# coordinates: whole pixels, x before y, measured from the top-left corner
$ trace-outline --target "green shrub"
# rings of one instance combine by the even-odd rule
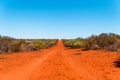
[[[82,41],[75,41],[73,44],[73,45],[75,48],[79,48],[84,46],[84,42]]]
[[[35,40],[34,43],[35,48],[40,49],[46,48],[45,44],[41,41],[39,40]]]
[[[64,40],[63,38],[63,42],[65,46],[65,47],[78,48],[84,47],[85,44],[83,43],[85,43],[83,39],[82,38],[79,38],[75,39],[70,39]]]
[[[56,39],[45,39],[47,40],[43,39],[45,40],[41,40],[44,44],[46,48],[49,48],[55,45],[57,45],[55,44],[59,41]]]

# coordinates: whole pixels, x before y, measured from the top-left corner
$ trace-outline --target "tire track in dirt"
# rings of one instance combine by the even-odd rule
[[[64,54],[61,54],[65,57],[64,58],[66,61],[70,66],[76,73],[76,75],[78,75],[84,79],[81,80],[99,80],[97,76],[96,78],[95,74],[94,76],[93,73],[91,73],[83,67],[80,65],[80,62],[79,64],[75,62],[72,58],[68,57],[67,54],[69,52],[64,52]]]

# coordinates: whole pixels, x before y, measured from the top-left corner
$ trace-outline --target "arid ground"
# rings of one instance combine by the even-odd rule
[[[63,41],[58,41],[57,45],[51,48],[33,52],[26,52],[7,54],[1,54],[0,57],[0,80],[120,80],[120,69],[114,66],[113,63],[120,55],[120,53],[116,52],[110,52],[106,51],[94,50],[82,51],[82,49],[71,49],[65,48],[62,42]]]

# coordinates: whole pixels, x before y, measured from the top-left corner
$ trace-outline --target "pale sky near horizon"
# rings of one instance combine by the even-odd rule
[[[108,33],[113,33],[120,34],[120,0],[0,0],[0,35],[4,35],[13,37],[18,38],[70,38],[83,37],[87,37],[93,34]]]

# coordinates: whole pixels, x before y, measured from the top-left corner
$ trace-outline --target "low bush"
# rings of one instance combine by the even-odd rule
[[[35,48],[39,50],[40,49],[46,48],[46,47],[44,43],[45,42],[43,42],[39,40],[35,40],[34,43]]]
[[[64,40],[63,38],[63,42],[65,46],[65,47],[78,48],[84,47],[84,40],[82,38],[78,38],[76,39],[68,39]]]
[[[25,40],[14,40],[11,42],[11,46],[8,52],[18,52],[22,51],[21,48],[22,45],[25,44]]]
[[[8,52],[11,46],[11,44],[14,39],[7,36],[0,36],[0,53],[4,53]]]

